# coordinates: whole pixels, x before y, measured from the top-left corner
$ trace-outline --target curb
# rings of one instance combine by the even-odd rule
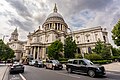
[[[8,66],[7,67],[2,78],[2,80],[8,80],[8,76],[5,74],[7,74]]]

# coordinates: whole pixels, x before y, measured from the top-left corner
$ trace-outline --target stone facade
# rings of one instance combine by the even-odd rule
[[[13,33],[12,33],[8,43],[6,43],[10,46],[9,47],[13,49],[15,53],[15,58],[16,60],[20,60],[21,57],[24,56],[25,52],[25,46],[27,42],[25,41],[19,41],[18,39],[18,35],[17,28],[16,28]]]
[[[99,40],[100,40],[105,43],[109,44],[108,38],[108,34],[105,28],[103,28],[100,26],[96,27],[86,29],[82,29],[77,31],[73,31],[74,39],[75,40],[78,47],[78,51],[77,49],[78,53],[84,54],[82,53],[91,53],[91,51],[94,47],[95,49],[95,43]]]
[[[27,43],[25,42],[20,42],[18,39],[18,43],[17,41],[14,41],[16,40],[18,36],[16,33],[16,37],[15,40],[13,40],[13,42],[11,37],[10,40],[9,45],[10,45],[12,49],[16,50],[16,49],[12,48],[13,44],[15,44],[16,42],[16,47],[20,47],[18,49],[23,50],[24,56],[32,56],[34,60],[35,59],[42,59],[42,60],[47,58],[47,48],[50,44],[56,40],[60,40],[64,45],[64,41],[66,37],[72,35],[74,40],[75,40],[78,47],[78,53],[84,54],[85,53],[90,53],[92,48],[96,47],[95,46],[95,44],[98,40],[99,38],[102,42],[109,43],[108,40],[108,35],[106,29],[105,29],[100,26],[92,28],[79,30],[78,31],[74,31],[68,32],[69,29],[70,31],[70,29],[64,20],[62,16],[62,15],[57,12],[57,8],[55,4],[55,6],[52,13],[50,14],[49,15],[45,22],[43,23],[42,28],[42,30],[40,26],[39,27],[36,31],[32,32],[34,33],[29,33],[27,37],[28,37]],[[15,53],[17,54],[20,52],[16,53],[18,52]],[[24,49],[22,47],[23,45]],[[18,55],[19,57],[21,56],[19,55]],[[13,34],[12,37],[14,36]]]

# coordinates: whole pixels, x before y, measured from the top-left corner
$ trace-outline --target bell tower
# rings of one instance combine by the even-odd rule
[[[18,41],[18,34],[17,27],[14,31],[14,33],[13,31],[9,40],[10,41]]]

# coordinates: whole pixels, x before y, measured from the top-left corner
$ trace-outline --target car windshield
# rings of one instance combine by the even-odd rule
[[[59,61],[58,60],[54,60],[51,62],[55,63],[59,63]]]
[[[85,60],[86,63],[90,65],[94,65],[93,64],[90,60]]]
[[[39,62],[38,60],[38,63],[42,63],[41,59]]]
[[[21,63],[16,63],[14,64],[13,65],[13,66],[22,65]]]

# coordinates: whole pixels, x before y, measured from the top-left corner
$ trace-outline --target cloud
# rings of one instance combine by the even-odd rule
[[[32,16],[30,12],[28,10],[26,6],[25,6],[23,1],[21,0],[5,0],[12,5],[15,10],[16,8],[17,13],[22,16],[25,17],[31,17]]]
[[[26,31],[32,31],[30,30],[34,27],[31,26],[34,26],[32,22],[30,21],[21,21],[17,19],[14,18],[8,21],[11,26],[15,26],[20,28]]]
[[[48,10],[48,8],[46,4],[37,0],[33,1],[34,0],[5,0],[14,8],[17,13],[18,14],[13,16],[9,15],[10,19],[8,19],[8,22],[13,26],[17,26],[26,31],[28,30],[31,31],[35,29],[36,27],[37,26],[42,25],[42,24],[45,19],[47,10]],[[10,12],[4,12],[7,14]]]
[[[53,6],[54,3],[58,3],[56,4],[60,7],[61,11],[62,12],[67,14],[67,16],[70,11],[70,14],[74,14],[81,11],[81,10],[88,9],[100,11],[100,10],[104,10],[108,5],[109,4],[110,4],[114,1],[112,0],[78,0],[74,1],[70,0],[47,0],[49,4],[50,2]]]
[[[74,0],[76,1],[70,0],[6,0],[6,4],[5,1],[2,4],[0,1],[0,5],[2,8],[0,8],[4,11],[0,11],[0,16],[2,16],[6,17],[6,20],[8,20],[9,25],[16,26],[20,28],[21,29],[26,32],[31,31],[32,31],[38,28],[39,24],[41,26],[44,22],[48,15],[52,12],[53,12],[54,4],[57,3],[58,11],[59,13],[63,15],[63,17],[70,28],[72,28],[72,30],[77,30],[84,27],[94,27],[99,26],[106,27],[111,35],[111,33],[110,33],[113,27],[116,23],[120,17],[120,0]],[[3,7],[6,5],[7,5],[12,9],[8,10],[8,8],[4,9]]]

